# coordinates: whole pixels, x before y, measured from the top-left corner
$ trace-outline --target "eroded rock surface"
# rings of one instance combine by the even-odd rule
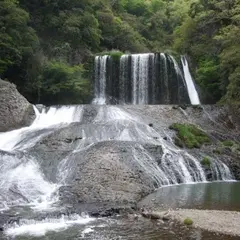
[[[25,126],[30,125],[33,120],[35,116],[34,111],[32,106],[17,90],[15,85],[0,79],[0,103],[1,101],[0,108],[0,132],[3,132],[18,128]]]

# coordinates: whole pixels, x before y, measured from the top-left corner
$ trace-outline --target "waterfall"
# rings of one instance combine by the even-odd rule
[[[128,161],[132,162],[142,173],[152,179],[156,187],[167,185],[182,183],[201,182],[205,182],[206,178],[204,170],[200,162],[201,160],[178,148],[170,142],[163,140],[163,136],[150,127],[139,117],[124,110],[120,107],[112,106],[102,106],[98,108],[98,112],[92,124],[82,127],[83,137],[81,141],[81,145],[77,151],[80,151],[88,146],[99,142],[112,141],[129,142],[130,149]],[[233,178],[227,166],[218,160],[213,160],[212,170],[213,180],[229,180]],[[151,153],[145,148],[145,144],[151,144],[154,146],[161,146],[162,150],[162,155],[155,155]],[[69,166],[68,160],[64,159],[62,163],[64,167]],[[65,180],[68,177],[64,176]]]
[[[101,105],[106,103],[106,90],[107,72],[107,62],[109,58],[110,57],[106,55],[104,56],[97,56],[95,59],[95,98],[93,101],[94,104],[99,104]]]
[[[161,91],[159,94],[161,94],[163,97],[165,92],[165,99],[163,99],[163,101],[165,100],[165,103],[170,104],[170,100],[168,88],[169,88],[168,73],[167,59],[165,54],[163,53],[161,53],[160,56],[160,66],[162,66],[162,68],[160,68],[160,75],[161,83],[160,87]]]
[[[108,103],[113,104],[117,103],[136,104],[144,105],[149,104],[177,104],[190,103],[186,84],[182,73],[175,59],[170,55],[162,53],[145,53],[143,54],[136,54],[122,55],[119,60],[113,59],[109,56],[99,56],[95,58],[95,98],[93,103],[100,104],[106,104],[106,99],[108,99]]]
[[[25,155],[19,154],[19,150],[25,152],[29,148],[33,146],[42,139],[54,131],[73,122],[80,122],[82,118],[82,106],[69,106],[53,107],[47,108],[43,107],[40,112],[34,105],[34,109],[37,117],[31,126],[0,134],[0,165],[2,170],[0,173],[0,210],[8,207],[23,204],[31,206],[32,208],[41,210],[49,208],[51,204],[59,199],[54,194],[60,186],[58,183],[54,183],[47,181],[36,158],[31,156],[26,157]],[[1,152],[2,149],[5,152]]]
[[[119,85],[120,95],[120,102],[123,103],[128,102],[128,87],[129,83],[127,83],[128,75],[127,68],[128,70],[128,65],[129,55],[123,55],[120,59],[120,81]]]
[[[132,72],[132,86],[133,84],[132,95],[133,96],[132,103],[135,104],[148,104],[148,91],[149,85],[148,87],[149,77],[149,66],[154,60],[154,54],[134,54],[130,57],[132,57],[132,64],[131,69],[133,69]]]
[[[126,167],[128,171],[132,171],[137,177],[141,178],[146,187],[151,186],[156,188],[181,183],[206,182],[206,175],[199,159],[174,145],[172,141],[164,140],[165,134],[155,130],[144,117],[133,113],[121,106],[77,106],[42,107],[39,111],[35,106],[36,119],[31,126],[0,134],[0,214],[7,211],[18,212],[16,216],[21,219],[16,223],[6,224],[4,228],[6,234],[13,237],[27,234],[41,236],[50,231],[59,231],[75,224],[84,224],[95,220],[90,218],[71,214],[71,208],[68,216],[39,218],[35,219],[36,214],[52,211],[59,214],[65,206],[63,201],[59,207],[60,199],[59,188],[71,186],[76,178],[76,171],[80,171],[78,166],[83,162],[83,167],[89,160],[89,152],[93,157],[96,152],[96,145],[111,158],[111,152],[117,151],[119,157]],[[233,177],[228,167],[218,159],[212,159],[211,171],[213,180],[231,180]],[[69,135],[66,134],[68,127],[73,131],[69,133],[74,135],[77,130],[78,140],[75,144],[68,140]],[[64,146],[61,153],[56,152],[56,145]],[[53,157],[44,160],[45,155]],[[49,174],[55,176],[50,180]],[[141,94],[137,99],[143,99]]]
[[[199,105],[200,103],[199,97],[194,84],[189,68],[187,60],[185,56],[182,56],[181,59],[182,64],[183,68],[184,76],[186,83],[189,96],[190,100],[192,105]]]
[[[142,172],[149,176],[155,183],[157,187],[173,184],[197,182],[205,182],[206,178],[204,170],[200,162],[202,160],[196,158],[185,151],[179,149],[171,143],[163,140],[163,136],[150,127],[140,118],[123,110],[119,107],[111,106],[99,107],[99,111],[94,121],[98,124],[94,127],[94,131],[86,132],[85,136],[91,136],[91,142],[115,140],[120,141],[124,141],[138,143],[131,147],[131,160],[140,168]],[[225,164],[218,160],[213,160],[213,164],[211,170],[213,174],[213,180],[229,180],[233,179],[229,169]],[[162,156],[154,156],[144,148],[144,144],[160,145],[163,151]]]
[[[54,128],[58,128],[59,125],[72,123],[73,122],[80,122],[82,115],[82,106],[67,106],[43,108],[40,113],[34,105],[34,109],[36,114],[36,118],[31,126],[15,130],[5,133],[0,133],[0,139],[1,137],[0,146],[0,150],[8,151],[17,150],[22,150],[31,147],[43,137],[52,132]],[[28,140],[31,139],[31,141]]]

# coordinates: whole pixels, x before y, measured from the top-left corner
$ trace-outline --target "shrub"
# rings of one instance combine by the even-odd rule
[[[211,143],[211,141],[209,137],[204,131],[200,129],[196,126],[192,124],[185,124],[173,123],[169,128],[177,131],[177,135],[175,139],[175,144],[181,147],[181,145],[185,145],[186,147],[191,149],[194,148],[199,148],[204,144]]]
[[[184,220],[184,224],[188,226],[194,225],[193,224],[193,220],[189,218],[187,218]]]
[[[211,163],[211,162],[210,158],[206,156],[206,157],[203,158],[201,162],[202,165],[208,167],[210,167]]]
[[[111,56],[111,57],[114,61],[118,61],[121,57],[123,54],[124,56],[124,53],[120,51],[116,50],[114,50],[107,52],[103,52],[99,54],[96,54],[102,56],[107,55]]]
[[[213,149],[213,153],[216,154],[221,154],[222,153],[222,149]]]
[[[226,147],[231,147],[235,144],[234,141],[228,140],[224,141],[221,143]]]
[[[71,103],[78,104],[84,103],[90,93],[90,82],[83,78],[84,69],[82,65],[71,66],[65,63],[54,61],[56,62],[49,62],[43,67],[41,78],[42,78],[41,99],[43,103],[54,104],[67,104]]]

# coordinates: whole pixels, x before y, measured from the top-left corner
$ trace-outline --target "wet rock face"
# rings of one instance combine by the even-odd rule
[[[55,176],[56,179],[64,179],[66,185],[60,188],[60,198],[64,203],[76,205],[86,203],[106,202],[125,203],[134,203],[138,201],[143,197],[152,192],[155,188],[154,183],[150,177],[142,171],[139,165],[132,161],[132,147],[136,147],[134,143],[109,141],[97,143],[85,150],[77,151],[71,153],[59,147],[53,161],[50,162],[46,159],[53,159],[53,152],[48,150],[46,146],[36,146],[32,152],[38,155],[43,166],[44,172],[50,172],[45,175],[53,177],[54,175],[51,169],[55,169],[51,165],[58,165],[60,161],[63,163],[64,156],[66,157],[68,164],[60,168],[61,173]],[[64,169],[67,169],[67,175],[64,177]],[[158,148],[154,151],[161,151]],[[46,165],[48,161],[49,165]]]
[[[102,202],[129,203],[134,203],[138,201],[143,197],[152,192],[156,187],[153,180],[143,170],[140,165],[133,161],[133,149],[138,148],[138,144],[134,142],[114,141],[115,140],[97,142],[93,135],[96,134],[95,130],[100,126],[93,124],[89,124],[73,123],[67,127],[59,130],[51,134],[40,141],[30,150],[30,154],[36,157],[41,166],[41,168],[48,180],[55,182],[63,181],[66,184],[60,190],[61,199],[64,203],[77,205],[80,204]],[[146,144],[144,146],[152,156],[161,156],[163,152],[161,146]],[[91,138],[89,139],[83,138],[83,130]],[[110,127],[107,124],[106,128]]]
[[[78,160],[77,169],[75,173],[75,178],[70,191],[74,197],[80,202],[88,203],[95,202],[103,202],[107,201],[114,202],[124,202],[128,203],[135,202],[139,200],[154,190],[154,186],[148,177],[143,174],[136,166],[132,166],[130,148],[126,143],[103,142],[95,145],[93,148],[86,152],[84,157],[82,157],[82,153],[79,153],[74,156]]]
[[[8,131],[14,129],[29,125],[30,125],[33,120],[35,116],[34,111],[32,106],[17,90],[15,85],[0,79],[0,103],[1,101],[0,108],[0,132]]]

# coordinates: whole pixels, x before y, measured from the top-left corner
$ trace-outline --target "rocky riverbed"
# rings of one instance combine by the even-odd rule
[[[197,228],[203,229],[207,231],[224,234],[234,236],[239,236],[240,238],[240,212],[228,211],[201,210],[191,209],[181,209],[173,211],[169,211],[167,217],[168,215],[169,219],[176,220],[182,224],[184,224],[184,220],[188,218],[192,220],[193,222],[192,227]],[[159,212],[159,215],[163,214],[164,217],[164,213]]]

